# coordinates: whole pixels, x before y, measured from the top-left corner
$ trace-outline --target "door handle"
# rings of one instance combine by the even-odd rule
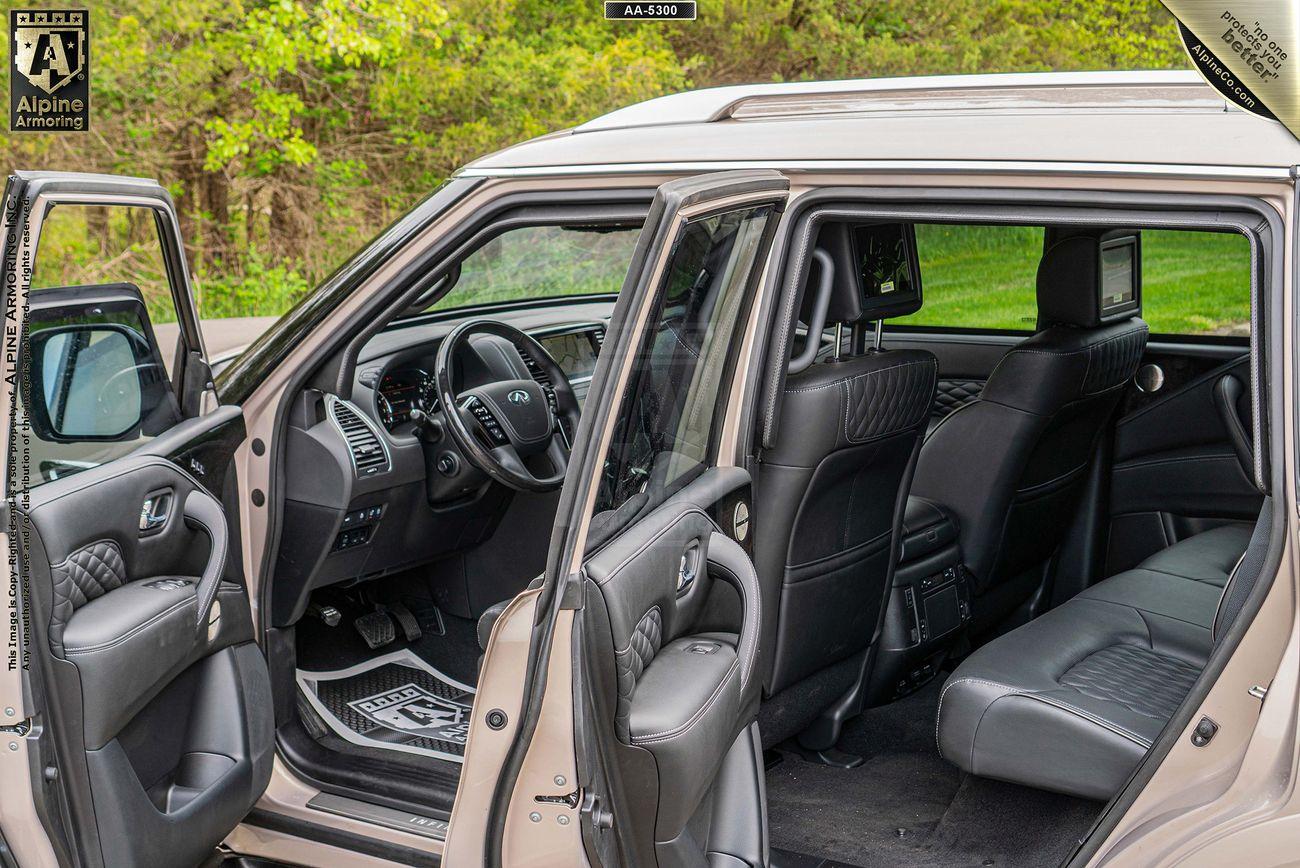
[[[170,516],[173,497],[171,489],[152,493],[147,496],[142,504],[139,517],[138,528],[142,536],[159,530],[166,524]]]
[[[209,557],[196,588],[198,607],[196,626],[201,630],[205,629],[224,572],[229,543],[228,529],[223,509],[215,499],[202,490],[195,489],[186,496],[183,510],[183,514],[187,524],[203,532],[209,537],[211,546]]]
[[[701,548],[699,541],[690,544],[683,553],[680,561],[676,587],[676,592],[679,597],[688,593],[698,575]]]

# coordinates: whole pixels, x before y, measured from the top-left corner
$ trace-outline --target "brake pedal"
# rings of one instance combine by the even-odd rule
[[[393,642],[396,638],[396,627],[393,619],[387,611],[374,611],[360,616],[353,621],[355,627],[371,650],[377,649]]]

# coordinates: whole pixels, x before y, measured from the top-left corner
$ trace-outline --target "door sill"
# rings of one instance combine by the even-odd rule
[[[437,817],[396,809],[330,793],[320,793],[307,801],[307,807],[327,813],[425,837],[442,842],[446,840],[448,821]]]

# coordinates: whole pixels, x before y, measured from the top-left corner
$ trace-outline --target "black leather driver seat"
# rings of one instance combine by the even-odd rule
[[[1102,234],[1065,237],[1046,249],[1037,273],[1038,332],[1008,351],[989,377],[980,397],[948,415],[925,438],[911,492],[943,504],[957,517],[963,556],[973,578],[973,630],[978,633],[996,624],[1032,596],[1074,513],[1100,434],[1143,356],[1149,329],[1140,318],[1126,314],[1117,319],[1104,316],[1097,289],[1096,263]]]

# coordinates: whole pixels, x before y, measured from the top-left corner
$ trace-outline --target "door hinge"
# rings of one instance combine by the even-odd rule
[[[594,828],[600,831],[604,831],[612,828],[614,818],[612,813],[602,807],[599,797],[594,793],[585,791],[580,813],[587,818]]]

